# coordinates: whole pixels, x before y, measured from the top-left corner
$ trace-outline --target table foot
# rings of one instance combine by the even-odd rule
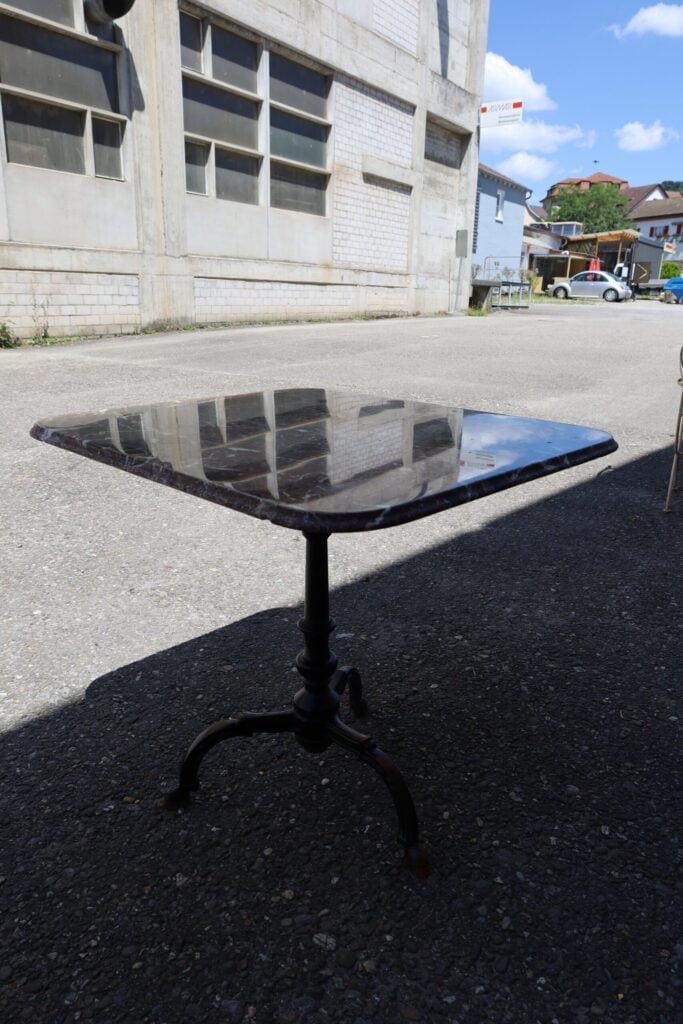
[[[347,685],[349,690],[349,701],[352,712],[359,718],[366,718],[369,712],[367,703],[363,697],[362,683],[359,671],[350,665],[337,670],[331,678],[330,685],[339,695],[343,695]]]
[[[429,872],[429,863],[427,851],[419,843],[419,829],[416,811],[410,791],[402,775],[392,760],[379,748],[371,737],[356,731],[336,717],[328,726],[328,732],[332,741],[356,754],[365,763],[369,764],[382,778],[390,793],[398,819],[399,831],[399,841],[405,848],[404,862],[418,877],[425,877]]]
[[[295,716],[291,711],[258,714],[245,713],[235,718],[216,722],[203,731],[194,741],[181,765],[179,786],[164,797],[163,804],[168,810],[177,810],[189,804],[191,793],[199,789],[198,773],[200,764],[207,752],[220,742],[236,736],[250,736],[256,733],[270,733],[291,732],[295,730]]]

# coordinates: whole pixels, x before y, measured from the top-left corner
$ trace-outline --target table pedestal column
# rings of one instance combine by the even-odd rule
[[[304,615],[298,625],[304,636],[304,648],[295,661],[297,669],[304,679],[304,686],[294,695],[292,710],[261,714],[245,713],[235,718],[216,722],[198,736],[191,746],[181,766],[179,786],[165,798],[164,805],[173,810],[188,805],[191,793],[199,789],[198,771],[203,757],[215,745],[234,736],[248,736],[258,733],[291,732],[305,749],[319,754],[334,743],[354,753],[380,775],[390,792],[398,819],[399,839],[405,850],[404,862],[416,875],[425,876],[429,871],[427,851],[420,846],[417,816],[408,786],[397,768],[371,737],[348,726],[339,716],[340,697],[348,686],[352,711],[360,718],[368,714],[359,673],[352,667],[337,668],[337,659],[329,645],[329,637],[335,626],[329,615],[329,592],[327,547],[328,533],[306,533],[306,570]]]

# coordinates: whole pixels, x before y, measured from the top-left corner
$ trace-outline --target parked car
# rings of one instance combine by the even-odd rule
[[[667,292],[672,294],[674,300],[678,303],[683,303],[683,277],[674,277],[668,279],[663,286],[662,290],[664,298]]]
[[[588,298],[603,299],[609,302],[621,301],[632,297],[631,289],[627,284],[613,274],[606,271],[585,271],[575,275],[568,280],[557,284],[552,289],[552,296],[559,298]]]

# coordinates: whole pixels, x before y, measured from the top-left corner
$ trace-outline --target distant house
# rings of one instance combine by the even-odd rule
[[[679,262],[683,261],[683,195],[678,194],[664,199],[656,199],[641,203],[631,215],[634,222],[642,234],[649,238],[658,239],[664,243],[664,259]]]
[[[518,274],[523,261],[523,236],[527,201],[531,193],[530,189],[480,162],[478,173],[477,196],[475,210],[472,263],[479,278],[498,278]]]
[[[588,191],[593,185],[611,184],[617,186],[621,192],[630,187],[627,180],[597,172],[589,176],[581,178],[571,177],[566,178],[550,186],[546,195],[542,201],[542,205],[548,213],[553,206],[553,201],[563,189],[570,187],[578,187],[580,191]]]
[[[651,185],[631,186],[623,190],[629,199],[629,204],[626,211],[628,216],[632,217],[636,209],[646,202],[674,197],[678,194],[667,190],[660,184],[649,184]]]
[[[625,209],[627,216],[632,217],[635,210],[646,202],[676,197],[678,193],[665,189],[663,185],[657,183],[637,186],[631,186],[627,180],[597,172],[592,175],[581,178],[566,178],[550,186],[547,193],[542,202],[544,210],[550,212],[554,201],[563,189],[570,187],[578,187],[580,191],[586,191],[596,185],[612,184],[627,198],[627,205]]]

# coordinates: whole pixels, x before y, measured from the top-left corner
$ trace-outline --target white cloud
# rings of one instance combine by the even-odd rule
[[[485,61],[484,101],[491,101],[503,99],[522,99],[527,110],[544,110],[555,109],[556,105],[548,95],[546,85],[535,81],[530,69],[525,69],[510,63],[504,57],[488,51]]]
[[[639,9],[624,27],[617,25],[609,26],[618,39],[628,35],[636,35],[641,36],[648,33],[652,33],[660,36],[683,37],[683,4],[658,3],[653,5]]]
[[[636,121],[627,123],[614,131],[620,149],[627,151],[648,151],[660,148],[668,142],[677,140],[679,137],[677,132],[663,125],[659,120],[648,126]]]
[[[549,176],[556,166],[555,162],[546,158],[525,152],[518,152],[496,165],[495,169],[515,180],[523,184],[527,184],[539,181]]]
[[[577,145],[590,146],[594,141],[594,133],[583,131],[578,125],[570,126],[549,124],[541,120],[528,119],[517,124],[481,129],[481,148],[489,151],[520,150],[553,153],[562,145],[573,142]]]

